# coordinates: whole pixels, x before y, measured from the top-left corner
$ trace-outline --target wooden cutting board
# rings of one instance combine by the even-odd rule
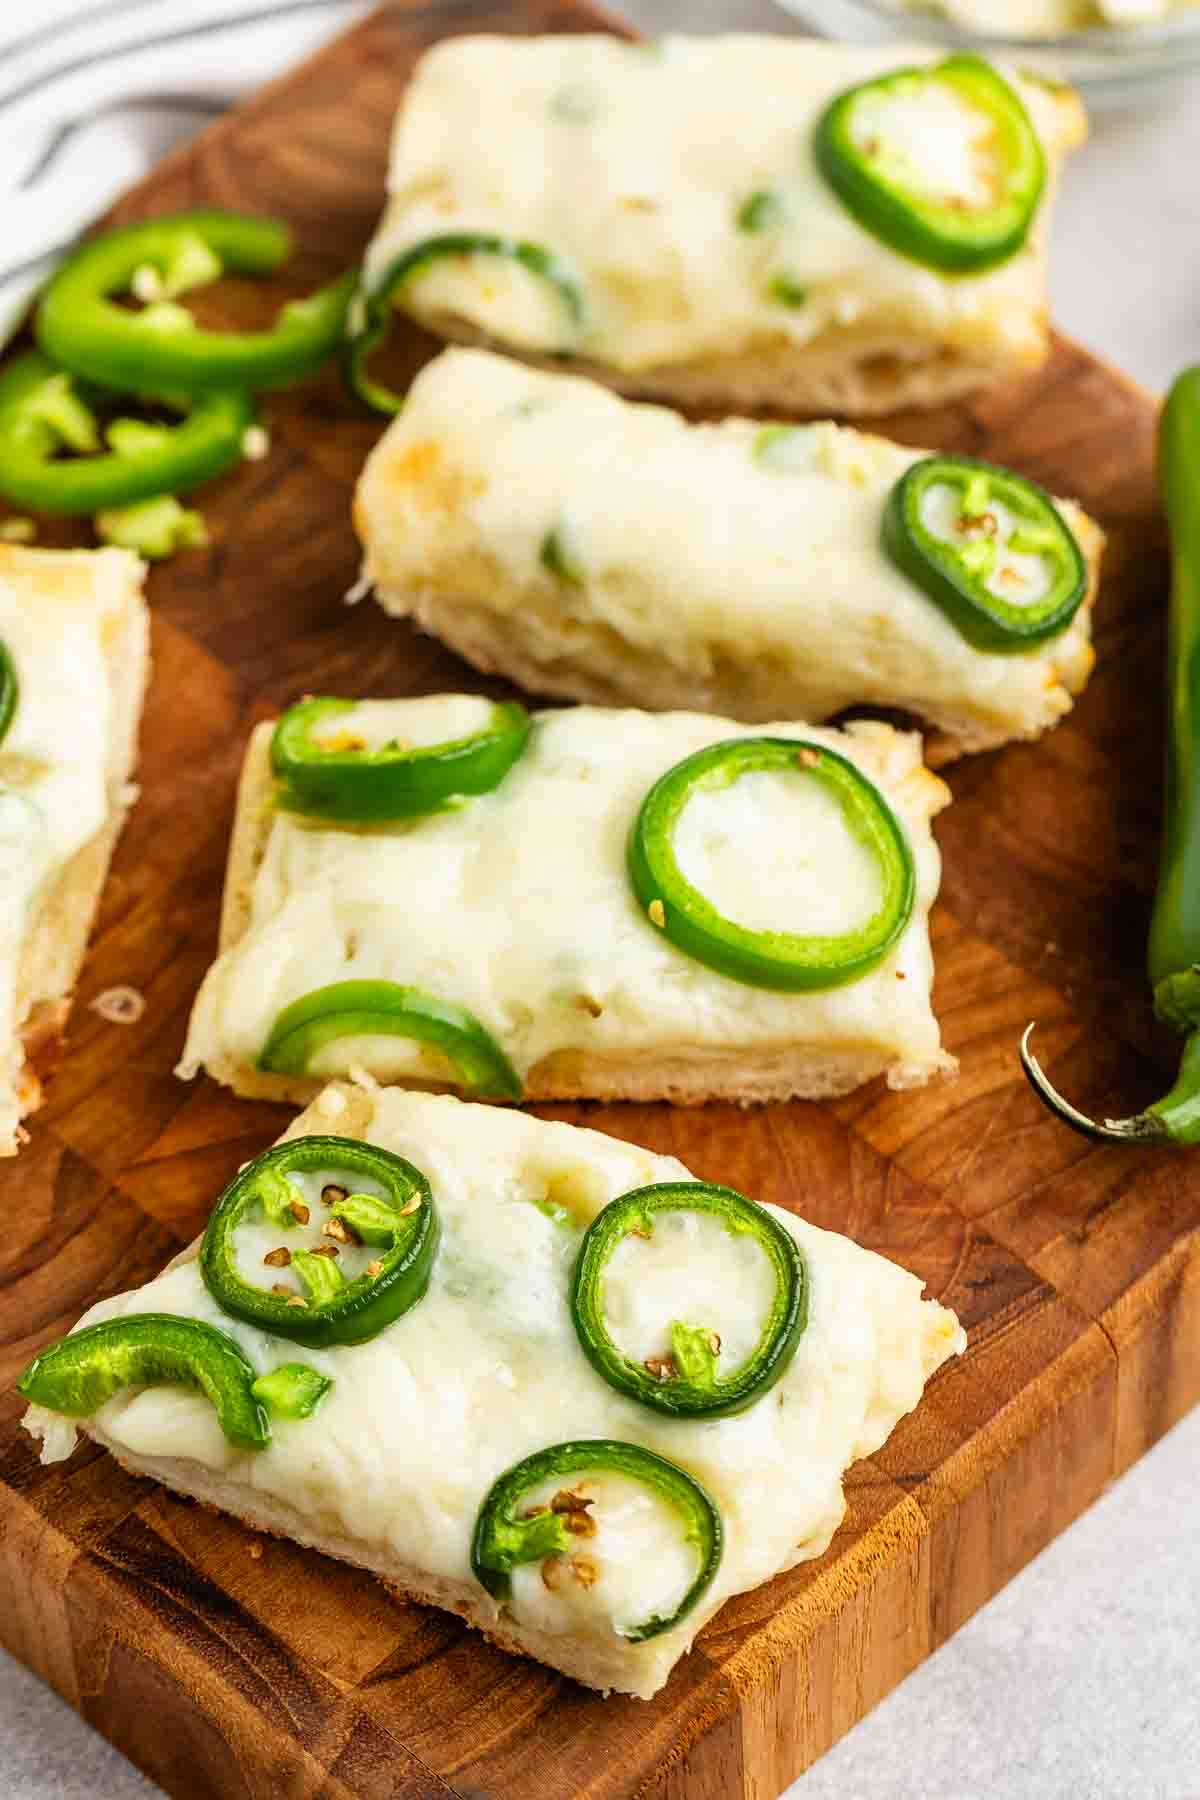
[[[950,775],[956,802],[938,824],[947,870],[935,921],[937,1008],[962,1078],[905,1096],[875,1086],[836,1104],[765,1108],[561,1107],[545,1110],[682,1157],[691,1168],[850,1234],[919,1273],[969,1327],[971,1345],[878,1455],[850,1472],[847,1519],[827,1555],[724,1607],[655,1702],[600,1698],[489,1647],[449,1615],[392,1603],[370,1579],[167,1496],[92,1450],[44,1471],[22,1431],[10,1381],[33,1352],[100,1296],[147,1279],[197,1227],[236,1165],[271,1141],[288,1113],[173,1078],[190,1002],[213,951],[236,771],[251,726],[307,689],[383,695],[480,686],[475,676],[434,643],[341,598],[357,573],[350,488],[380,425],[355,413],[333,377],[267,401],[272,453],[203,494],[214,543],[153,572],[155,675],[143,736],[142,795],[119,850],[81,986],[68,1048],[28,1149],[0,1175],[0,1638],[173,1795],[586,1800],[769,1800],[941,1642],[1200,1397],[1200,1160],[1170,1153],[1090,1147],[1050,1119],[1023,1086],[1014,1052],[1021,1027],[1035,1016],[1051,1075],[1093,1112],[1143,1103],[1167,1084],[1175,1046],[1152,1028],[1141,961],[1157,836],[1164,554],[1152,483],[1153,402],[1080,350],[1061,342],[1043,374],[966,406],[890,422],[899,438],[991,456],[1079,498],[1111,528],[1095,680],[1069,720],[1043,743],[965,762]],[[358,257],[380,207],[389,121],[415,55],[447,32],[596,28],[597,19],[571,0],[393,5],[168,161],[118,209],[123,219],[211,203],[288,216],[302,245],[292,274],[303,289]],[[145,1016],[131,1028],[103,1023],[88,1003],[116,983],[144,992]],[[228,286],[215,311],[235,323],[263,317],[282,290]],[[435,346],[411,330],[399,355],[414,369]]]

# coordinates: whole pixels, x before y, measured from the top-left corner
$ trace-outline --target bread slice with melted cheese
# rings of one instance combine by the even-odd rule
[[[258,1064],[278,1014],[314,990],[347,980],[383,980],[414,987],[470,1010],[505,1052],[528,1099],[734,1100],[742,1103],[843,1093],[882,1073],[894,1087],[922,1084],[955,1063],[943,1050],[930,1002],[932,971],[927,919],[941,876],[930,820],[950,796],[922,762],[919,736],[865,721],[838,732],[786,722],[766,732],[829,746],[848,758],[880,790],[908,837],[917,877],[909,925],[880,964],[852,984],[806,993],[767,992],[716,972],[677,949],[643,912],[628,881],[625,844],[643,798],[661,774],[703,746],[759,733],[733,721],[686,713],[654,714],[583,707],[537,714],[524,754],[494,791],[396,826],[344,830],[276,808],[270,766],[270,724],[257,728],[245,763],[227,873],[220,950],[195,1003],[180,1074],[206,1070],[244,1096],[308,1101],[326,1079],[362,1069],[382,1082],[454,1088],[456,1070],[431,1046],[382,1035],[329,1042],[309,1074],[280,1074]],[[785,777],[757,777],[724,790],[712,833],[697,838],[693,873],[726,913],[761,929],[840,931],[870,908],[859,851],[832,803]],[[471,695],[362,702],[337,725],[367,744],[444,742],[482,728],[490,703]]]
[[[724,1601],[825,1550],[844,1515],[843,1476],[851,1462],[878,1449],[939,1367],[966,1347],[955,1315],[923,1294],[916,1276],[789,1211],[770,1209],[795,1239],[808,1267],[809,1321],[785,1373],[745,1411],[724,1419],[680,1420],[649,1409],[611,1389],[582,1354],[567,1307],[570,1276],[584,1230],[606,1203],[636,1187],[690,1178],[681,1163],[598,1133],[446,1098],[332,1085],[287,1132],[288,1139],[315,1133],[354,1137],[402,1155],[426,1173],[441,1222],[442,1242],[426,1296],[367,1343],[318,1351],[274,1338],[223,1313],[202,1281],[194,1248],[150,1284],[92,1307],[80,1324],[153,1311],[199,1319],[232,1335],[260,1374],[282,1362],[308,1363],[334,1384],[311,1418],[274,1420],[270,1447],[249,1453],[227,1443],[205,1398],[178,1386],[126,1390],[78,1423],[36,1407],[25,1416],[50,1462],[71,1454],[78,1425],[129,1469],[233,1514],[248,1524],[373,1571],[396,1595],[453,1610],[505,1649],[533,1657],[590,1686],[650,1698]],[[668,1616],[691,1580],[693,1559],[674,1516],[647,1491],[601,1475],[573,1480],[590,1505],[586,1571],[528,1563],[514,1569],[511,1600],[499,1605],[473,1576],[469,1553],[477,1512],[493,1481],[525,1456],[572,1439],[620,1439],[671,1460],[703,1485],[721,1514],[725,1549],[713,1582],[693,1611],[661,1634],[636,1643],[623,1631],[653,1612]],[[664,1221],[608,1270],[606,1316],[621,1319],[628,1354],[649,1357],[661,1350],[675,1308],[715,1330],[734,1367],[761,1331],[764,1260],[747,1235],[731,1239],[715,1220]],[[288,1238],[320,1240],[320,1176],[309,1177],[312,1222]],[[258,1224],[246,1228],[259,1256],[266,1240]]]
[[[823,719],[857,704],[902,709],[934,727],[931,762],[1041,734],[1067,713],[1093,667],[1090,620],[1104,540],[1101,530],[1074,504],[1061,507],[1087,561],[1090,589],[1071,623],[1055,637],[1017,655],[977,648],[887,555],[880,540],[885,507],[895,483],[923,454],[835,424],[765,428],[746,418],[696,426],[662,407],[630,404],[591,381],[539,372],[481,351],[450,350],[425,367],[362,471],[354,508],[367,578],[388,613],[411,618],[482,670],[498,672],[531,691],[591,702],[709,711],[751,722],[782,718]],[[996,581],[1019,573],[1000,558]]]
[[[1041,139],[1050,178],[1029,238],[1010,260],[978,274],[947,274],[910,260],[866,230],[846,208],[817,167],[812,138],[823,111],[844,90],[894,70],[937,61],[931,47],[859,47],[767,36],[668,37],[651,44],[575,34],[527,38],[470,36],[447,40],[424,55],[402,100],[393,136],[387,206],[367,256],[368,281],[377,284],[397,259],[433,238],[471,234],[518,241],[550,255],[576,287],[574,312],[553,285],[517,262],[479,255],[438,259],[403,284],[395,303],[443,337],[573,366],[634,394],[729,410],[865,414],[941,404],[1040,366],[1049,351],[1045,258],[1053,187],[1062,158],[1087,134],[1083,107],[1070,89],[1007,69]],[[950,200],[974,192],[977,120],[942,96],[912,94],[893,123],[933,189],[944,183]],[[769,227],[748,230],[746,208],[761,194],[770,197]]]
[[[120,549],[57,551],[0,546],[0,636],[17,674],[18,696],[12,723],[0,743],[0,1156],[16,1154],[25,1134],[20,1121],[41,1103],[38,1065],[47,1066],[64,1029],[74,985],[117,838],[134,791],[130,784],[148,665],[148,618],[142,594],[144,566],[135,555]]]

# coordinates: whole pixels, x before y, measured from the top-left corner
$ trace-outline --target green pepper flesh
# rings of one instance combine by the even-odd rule
[[[124,1388],[172,1384],[198,1389],[212,1403],[225,1438],[241,1449],[261,1450],[270,1442],[270,1429],[265,1412],[253,1393],[255,1370],[230,1335],[200,1321],[155,1312],[104,1321],[68,1335],[35,1357],[17,1382],[18,1391],[30,1402],[71,1417],[89,1417]]]
[[[1200,368],[1186,371],[1171,389],[1161,419],[1159,464],[1161,486],[1172,546],[1172,584],[1168,618],[1168,727],[1163,836],[1158,889],[1150,927],[1148,957],[1150,981],[1157,994],[1163,983],[1200,965]],[[1200,996],[1184,1003],[1192,1026],[1200,1026]]]
[[[102,542],[134,550],[146,560],[163,560],[182,550],[206,547],[210,541],[201,513],[183,508],[173,495],[164,494],[126,507],[104,509],[96,515],[94,523],[97,536]]]
[[[296,1361],[279,1365],[255,1381],[252,1390],[255,1398],[265,1406],[270,1413],[293,1419],[306,1419],[312,1415],[333,1386],[332,1380],[305,1364]]]
[[[38,351],[20,356],[0,376],[0,493],[9,501],[45,513],[65,516],[86,515],[191,488],[235,466],[241,460],[244,435],[256,416],[251,398],[239,389],[220,388],[199,396],[179,425],[150,426],[134,420],[115,420],[108,434],[124,447],[66,458],[57,453],[65,446],[83,451],[89,447],[75,430],[72,444],[64,434],[76,420],[60,410],[72,397],[63,387],[64,373]],[[84,409],[78,421],[91,420]],[[123,435],[121,426],[138,428]]]
[[[493,234],[458,232],[439,235],[416,243],[393,260],[379,279],[359,296],[360,319],[352,332],[344,356],[344,373],[350,390],[371,409],[390,415],[400,411],[405,397],[370,377],[367,362],[386,339],[392,322],[393,302],[418,278],[444,259],[484,256],[515,263],[548,285],[557,296],[569,328],[578,330],[585,310],[579,282],[563,260],[542,245]]]
[[[352,711],[356,701],[319,695],[296,704],[281,717],[271,741],[271,766],[279,784],[277,802],[287,811],[344,822],[365,823],[402,819],[435,811],[458,797],[479,795],[496,788],[523,753],[532,729],[528,712],[516,702],[495,704],[486,727],[465,737],[415,748],[387,744],[376,751],[351,745],[327,747],[314,734],[316,726]]]
[[[527,1493],[548,1480],[608,1472],[640,1483],[673,1508],[697,1557],[697,1572],[678,1606],[668,1615],[654,1614],[622,1631],[628,1642],[643,1642],[680,1624],[708,1590],[720,1564],[723,1548],[723,1526],[716,1504],[699,1482],[673,1462],[632,1444],[605,1439],[568,1441],[537,1452],[512,1467],[495,1482],[480,1508],[473,1536],[471,1562],[476,1579],[499,1602],[511,1599],[511,1570],[516,1566],[568,1551],[571,1540],[560,1516],[552,1511],[521,1519],[518,1510]]]
[[[677,1417],[718,1418],[742,1411],[756,1402],[778,1381],[793,1357],[808,1320],[808,1288],[806,1263],[793,1237],[770,1213],[729,1188],[698,1182],[658,1184],[634,1190],[613,1200],[599,1213],[585,1234],[574,1269],[570,1298],[571,1315],[580,1345],[593,1367],[610,1386],[651,1409]],[[651,1235],[656,1215],[689,1211],[718,1219],[730,1233],[751,1234],[771,1266],[776,1288],[755,1349],[726,1378],[716,1375],[715,1358],[704,1329],[672,1322],[673,1374],[661,1379],[618,1348],[603,1319],[605,1272],[616,1249],[629,1234]]]
[[[1,745],[13,722],[19,702],[19,681],[14,661],[6,644],[0,639],[0,743]]]
[[[258,1067],[275,1073],[306,1073],[313,1057],[324,1045],[343,1037],[394,1036],[431,1044],[452,1063],[467,1094],[475,1098],[519,1100],[522,1090],[520,1079],[497,1042],[468,1010],[417,988],[382,980],[347,980],[316,989],[285,1008],[277,1017],[259,1058]]]
[[[783,221],[784,213],[783,203],[777,193],[766,189],[753,191],[739,206],[735,215],[736,226],[739,231],[748,234],[756,234],[768,231]]]
[[[1179,1071],[1172,1088],[1163,1098],[1131,1117],[1096,1121],[1076,1108],[1054,1088],[1029,1046],[1034,1026],[1028,1026],[1019,1048],[1022,1065],[1029,1082],[1049,1109],[1079,1133],[1102,1141],[1189,1146],[1200,1144],[1200,368],[1186,370],[1172,386],[1162,413],[1159,435],[1159,478],[1172,547],[1172,575],[1168,617],[1167,668],[1167,743],[1164,821],[1159,877],[1148,941],[1148,969],[1157,1015],[1186,1036]]]
[[[211,1295],[226,1312],[275,1335],[318,1348],[367,1342],[415,1305],[426,1292],[439,1239],[439,1221],[427,1179],[418,1168],[397,1155],[361,1141],[333,1136],[296,1138],[274,1146],[246,1166],[224,1190],[210,1218],[200,1250],[200,1272]],[[327,1170],[371,1178],[383,1186],[395,1213],[393,1243],[381,1251],[375,1274],[370,1266],[354,1280],[345,1281],[335,1269],[333,1281],[323,1284],[319,1298],[297,1307],[285,1296],[248,1282],[238,1269],[235,1238],[239,1225],[258,1208],[270,1219],[278,1218],[279,1197],[288,1173]]]
[[[980,57],[961,53],[925,68],[901,68],[850,89],[833,100],[819,122],[813,144],[819,170],[847,209],[865,229],[900,255],[948,275],[979,274],[1013,258],[1026,243],[1046,184],[1046,158],[1037,132],[1017,91]],[[957,195],[938,196],[925,190],[899,155],[873,130],[861,142],[856,139],[857,114],[879,97],[921,93],[938,83],[987,121],[995,171],[986,203],[973,203]]]
[[[756,737],[728,740],[692,754],[661,777],[643,802],[628,841],[627,864],[633,891],[650,918],[677,948],[722,974],[748,985],[783,991],[818,991],[862,979],[894,948],[910,921],[916,892],[912,853],[902,827],[880,792],[847,759],[826,748],[797,739]],[[725,918],[684,875],[674,853],[673,837],[684,807],[699,789],[729,786],[744,774],[763,771],[787,772],[823,783],[838,805],[848,831],[866,846],[877,865],[881,880],[881,902],[869,921],[845,933],[821,937],[752,929]]]
[[[348,307],[358,279],[353,271],[304,299],[285,304],[270,330],[242,333],[199,329],[170,299],[140,314],[118,306],[114,297],[129,291],[137,271],[150,266],[179,292],[182,283],[170,279],[183,266],[183,286],[225,270],[244,275],[267,275],[277,270],[291,252],[291,232],[278,221],[218,210],[198,210],[128,225],[92,238],[68,259],[43,294],[34,323],[39,347],[65,367],[100,383],[127,391],[184,391],[202,394],[221,387],[264,388],[294,381],[316,369],[342,343]]]
[[[940,608],[963,638],[984,652],[1019,652],[1035,648],[1068,628],[1088,593],[1088,569],[1081,548],[1050,496],[1030,481],[977,460],[958,456],[931,456],[911,466],[892,489],[883,514],[883,548],[894,564]],[[1004,549],[1033,554],[1049,564],[1051,573],[1045,593],[1036,600],[1021,604],[993,592],[988,581],[1004,564]],[[924,518],[924,506],[933,489],[948,488],[958,506],[955,540],[946,540],[932,531]],[[1000,537],[996,506],[1003,506],[1017,522],[1006,544]]]

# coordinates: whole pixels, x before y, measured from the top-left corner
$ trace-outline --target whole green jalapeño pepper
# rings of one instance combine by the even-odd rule
[[[822,990],[858,980],[878,964],[896,944],[907,927],[915,901],[915,876],[911,851],[903,829],[881,794],[848,760],[827,748],[795,739],[756,737],[727,740],[692,754],[661,777],[642,804],[628,841],[627,864],[633,891],[650,919],[678,949],[730,978],[752,986],[792,992]],[[820,936],[751,929],[723,916],[680,870],[673,842],[683,811],[696,792],[729,786],[746,774],[767,771],[818,781],[836,801],[847,831],[868,850],[878,869],[881,897],[875,912],[865,923],[840,935]]]
[[[365,823],[403,819],[435,811],[459,796],[483,794],[497,787],[524,750],[532,726],[527,711],[516,703],[494,704],[488,724],[478,732],[446,742],[413,747],[394,741],[374,751],[350,733],[327,732],[330,724],[355,708],[355,700],[314,696],[290,708],[279,721],[271,743],[271,764],[278,781],[277,804],[303,815],[351,823]]]
[[[15,716],[19,699],[19,683],[14,661],[6,645],[0,639],[0,744],[2,744]]]
[[[256,1375],[253,1367],[229,1334],[196,1320],[152,1312],[104,1321],[70,1334],[35,1357],[17,1382],[18,1391],[30,1402],[70,1417],[88,1417],[125,1388],[170,1384],[196,1388],[212,1403],[225,1438],[241,1449],[263,1450],[271,1439],[268,1418],[253,1392]]]
[[[609,1473],[637,1482],[672,1508],[680,1523],[684,1539],[696,1554],[696,1574],[678,1605],[670,1614],[653,1614],[638,1623],[621,1627],[621,1635],[633,1643],[647,1640],[680,1624],[708,1590],[720,1564],[723,1548],[723,1526],[717,1506],[703,1487],[679,1466],[647,1450],[625,1442],[601,1439],[568,1441],[539,1451],[513,1466],[493,1484],[477,1516],[471,1552],[472,1570],[483,1587],[502,1604],[511,1598],[511,1570],[518,1565],[568,1555],[572,1548],[572,1525],[591,1503],[576,1491],[565,1488],[546,1505],[522,1506],[531,1492],[549,1482]]]
[[[1130,1118],[1093,1121],[1055,1091],[1030,1048],[1031,1024],[1022,1038],[1020,1053],[1025,1074],[1043,1102],[1066,1123],[1090,1138],[1129,1143],[1200,1144],[1200,365],[1183,373],[1172,387],[1163,410],[1159,438],[1159,479],[1171,540],[1173,567],[1168,617],[1167,671],[1168,725],[1164,826],[1158,887],[1149,932],[1148,969],[1156,1014],[1186,1037],[1177,1079],[1166,1096]]]
[[[263,1330],[316,1348],[362,1343],[374,1337],[417,1303],[426,1291],[439,1239],[439,1224],[429,1184],[419,1169],[399,1156],[361,1141],[332,1136],[311,1136],[278,1144],[249,1163],[224,1190],[211,1216],[200,1250],[200,1269],[206,1287],[223,1310]],[[239,1270],[236,1237],[240,1224],[259,1215],[286,1232],[311,1215],[289,1173],[328,1172],[324,1196],[335,1190],[328,1213],[343,1241],[370,1245],[379,1251],[361,1274],[347,1282],[333,1257],[310,1250],[289,1251],[287,1266],[300,1280],[306,1292],[279,1292],[250,1283]],[[384,1190],[384,1197],[353,1191],[355,1177],[364,1177]]]
[[[256,417],[251,399],[239,389],[220,388],[197,397],[179,425],[154,424],[133,418],[117,418],[104,428],[76,389],[73,377],[35,351],[18,358],[0,376],[0,492],[8,501],[46,513],[67,516],[88,514],[191,488],[233,467],[242,458],[244,434]]]
[[[323,1046],[340,1038],[385,1035],[432,1044],[453,1065],[466,1093],[475,1098],[514,1100],[521,1098],[522,1083],[501,1048],[470,1011],[416,988],[382,980],[347,980],[316,989],[285,1008],[277,1018],[257,1062],[266,1071],[290,1074],[306,1073],[314,1056]]]
[[[720,1418],[747,1409],[774,1385],[790,1363],[808,1321],[807,1265],[792,1235],[768,1212],[731,1189],[699,1182],[658,1184],[635,1190],[613,1200],[599,1213],[584,1236],[572,1278],[570,1309],[580,1345],[594,1368],[611,1387],[655,1411],[686,1418]],[[774,1293],[755,1348],[727,1375],[719,1374],[720,1337],[706,1324],[671,1320],[671,1356],[639,1362],[619,1350],[603,1317],[606,1273],[614,1252],[628,1236],[651,1237],[658,1216],[687,1211],[717,1219],[730,1234],[750,1234],[768,1261],[774,1278]]]
[[[1032,482],[991,465],[965,457],[937,455],[914,463],[893,487],[883,514],[883,547],[896,566],[934,601],[964,638],[983,652],[1018,652],[1035,647],[1065,630],[1074,618],[1088,591],[1088,570],[1081,548],[1049,495]]]
[[[242,333],[199,329],[176,297],[223,274],[262,275],[273,273],[287,258],[293,245],[289,228],[277,221],[215,210],[181,213],[115,229],[86,242],[60,269],[43,296],[34,322],[39,346],[68,370],[121,390],[205,393],[221,387],[262,388],[289,383],[315,370],[342,342],[347,311],[357,278],[353,271],[306,298],[285,304],[271,329]],[[148,272],[154,298],[141,312],[117,305],[117,297],[138,289]]]
[[[993,67],[975,55],[959,54],[927,67],[902,68],[847,90],[833,101],[818,123],[814,147],[818,167],[845,207],[865,229],[901,255],[947,274],[974,274],[1010,260],[1026,242],[1046,184],[1046,158],[1033,123],[1017,92]],[[916,113],[938,88],[976,118],[981,128],[971,147],[975,164],[974,191],[968,194],[947,189],[942,177],[945,159],[931,152],[928,162],[918,162],[889,132],[889,110],[910,103]]]
[[[404,396],[370,378],[366,364],[388,336],[395,301],[408,287],[444,260],[473,258],[498,259],[516,265],[543,282],[556,295],[568,326],[573,334],[582,322],[584,310],[582,294],[576,277],[559,257],[539,244],[491,234],[458,231],[421,240],[395,258],[369,289],[361,290],[352,313],[351,333],[344,360],[345,377],[352,392],[372,409],[391,415],[401,410]]]

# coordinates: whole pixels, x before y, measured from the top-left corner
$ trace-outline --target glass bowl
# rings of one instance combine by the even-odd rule
[[[823,35],[850,42],[901,43],[929,42],[953,48],[974,48],[1019,61],[1031,69],[1066,80],[1081,90],[1092,108],[1126,106],[1180,77],[1200,73],[1200,8],[1154,24],[1117,28],[1097,27],[1049,38],[1017,38],[974,32],[929,13],[899,10],[867,0],[777,0],[785,10]]]

